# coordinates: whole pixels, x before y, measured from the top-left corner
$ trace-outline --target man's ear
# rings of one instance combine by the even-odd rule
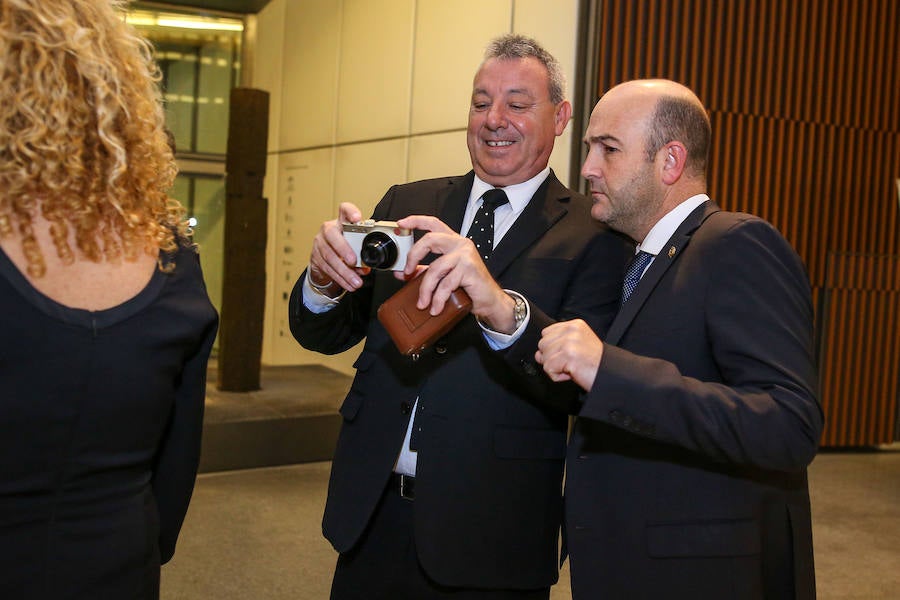
[[[555,133],[557,137],[562,134],[572,115],[572,107],[568,100],[564,100],[556,106],[555,123]]]
[[[662,180],[665,184],[670,185],[676,183],[682,175],[686,167],[687,157],[687,151],[685,146],[680,141],[671,141],[664,146],[660,151],[663,155],[662,172],[661,171]]]

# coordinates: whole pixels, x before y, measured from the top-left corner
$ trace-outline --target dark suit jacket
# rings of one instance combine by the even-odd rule
[[[341,352],[366,337],[365,345],[355,364],[358,373],[340,410],[344,420],[334,457],[323,523],[324,534],[341,553],[356,545],[386,485],[402,443],[412,407],[418,397],[417,430],[412,440],[418,451],[415,514],[416,545],[422,565],[434,580],[445,585],[490,588],[547,588],[557,579],[558,537],[562,508],[561,487],[566,441],[567,414],[540,403],[551,391],[575,401],[575,386],[552,384],[546,377],[528,387],[499,354],[490,350],[471,315],[415,362],[399,353],[374,314],[380,304],[401,286],[391,273],[373,272],[362,289],[346,296],[334,310],[315,316],[303,306],[298,284],[290,301],[291,332],[304,347],[326,353]],[[581,317],[605,331],[617,308],[625,254],[622,240],[590,219],[590,200],[567,189],[551,174],[492,254],[487,266],[500,285],[523,294],[531,304],[531,320],[522,342],[535,351],[541,328],[558,319]],[[441,178],[392,187],[374,210],[373,218],[395,220],[411,214],[434,214],[456,231],[460,229],[474,173],[461,177]]]
[[[767,222],[749,215],[722,212],[710,201],[694,210],[655,259],[606,335],[604,353],[592,390],[584,396],[569,449],[566,480],[566,525],[574,597],[579,600],[601,598],[734,599],[815,598],[810,512],[806,468],[816,452],[824,419],[816,398],[810,289],[804,265],[782,236]]]

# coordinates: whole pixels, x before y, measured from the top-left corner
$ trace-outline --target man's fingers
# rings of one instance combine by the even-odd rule
[[[344,236],[341,224],[336,221],[332,221],[325,224],[322,229],[322,236],[325,244],[331,248],[334,256],[344,264],[352,266],[356,264],[356,255],[353,249]]]
[[[434,232],[427,233],[413,245],[407,255],[407,260],[404,272],[408,274],[412,273],[416,265],[430,253],[441,255],[446,255],[454,251],[464,239],[451,231],[450,233]]]
[[[457,233],[436,217],[423,215],[411,215],[397,221],[398,226],[407,229],[416,229],[431,232],[450,234]]]
[[[318,273],[323,274],[345,289],[350,290],[356,290],[362,283],[358,271],[354,268],[355,262],[355,255],[352,250],[341,237],[339,246],[345,246],[351,256],[349,261],[339,253],[341,249],[330,243],[328,239],[334,228],[326,225],[314,240],[310,264]]]
[[[441,264],[437,261],[429,267],[425,273],[420,287],[419,300],[417,306],[422,310],[428,309],[431,315],[435,315],[440,313],[447,297],[439,291],[439,286],[445,277],[447,271],[441,268]]]
[[[346,271],[342,272],[335,268],[328,259],[325,254],[330,252],[334,260],[340,262],[339,258],[331,252],[329,246],[325,245],[323,246],[329,250],[324,250],[321,244],[320,246],[314,246],[311,263],[311,267],[316,271],[339,285],[345,289],[352,290],[358,287],[359,280],[354,278],[353,271]]]
[[[339,222],[348,223],[354,223],[362,220],[362,214],[358,207],[351,203],[347,202],[342,202],[339,207]]]

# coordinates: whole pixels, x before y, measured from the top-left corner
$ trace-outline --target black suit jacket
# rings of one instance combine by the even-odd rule
[[[558,537],[562,508],[561,487],[566,441],[567,413],[543,405],[549,393],[576,400],[575,386],[555,384],[539,376],[537,385],[525,385],[520,374],[489,348],[471,315],[415,362],[399,353],[374,315],[379,305],[402,285],[390,273],[374,272],[359,291],[346,295],[335,309],[317,316],[303,307],[299,285],[295,287],[289,307],[292,332],[304,347],[326,353],[341,352],[366,337],[365,345],[355,364],[356,376],[340,411],[344,420],[335,452],[323,522],[324,534],[341,553],[356,545],[379,500],[401,448],[413,404],[419,399],[413,443],[417,446],[415,535],[419,558],[430,577],[444,585],[489,588],[547,588],[557,579]],[[590,200],[567,189],[551,173],[497,247],[486,265],[500,285],[525,295],[532,309],[528,331],[517,344],[529,345],[533,355],[542,328],[558,319],[581,317],[605,332],[617,308],[625,254],[623,240],[590,219]],[[465,176],[434,179],[392,187],[376,207],[373,218],[395,220],[411,214],[433,214],[459,232],[474,177],[472,172]]]
[[[710,201],[694,210],[655,259],[610,328],[593,389],[583,397],[567,459],[566,522],[574,598],[740,599],[815,598],[810,511],[806,468],[816,452],[824,420],[816,396],[816,376],[813,361],[813,321],[808,278],[801,260],[779,233],[765,221],[749,215],[722,212]]]

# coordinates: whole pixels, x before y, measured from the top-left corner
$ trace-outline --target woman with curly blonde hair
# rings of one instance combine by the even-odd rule
[[[196,252],[188,237],[182,207],[167,196],[177,171],[164,126],[158,73],[149,44],[124,22],[124,2],[117,0],[0,0],[0,312],[0,471],[0,598],[158,598],[159,566],[171,557],[191,494],[198,464],[206,365],[219,320],[207,296]]]

